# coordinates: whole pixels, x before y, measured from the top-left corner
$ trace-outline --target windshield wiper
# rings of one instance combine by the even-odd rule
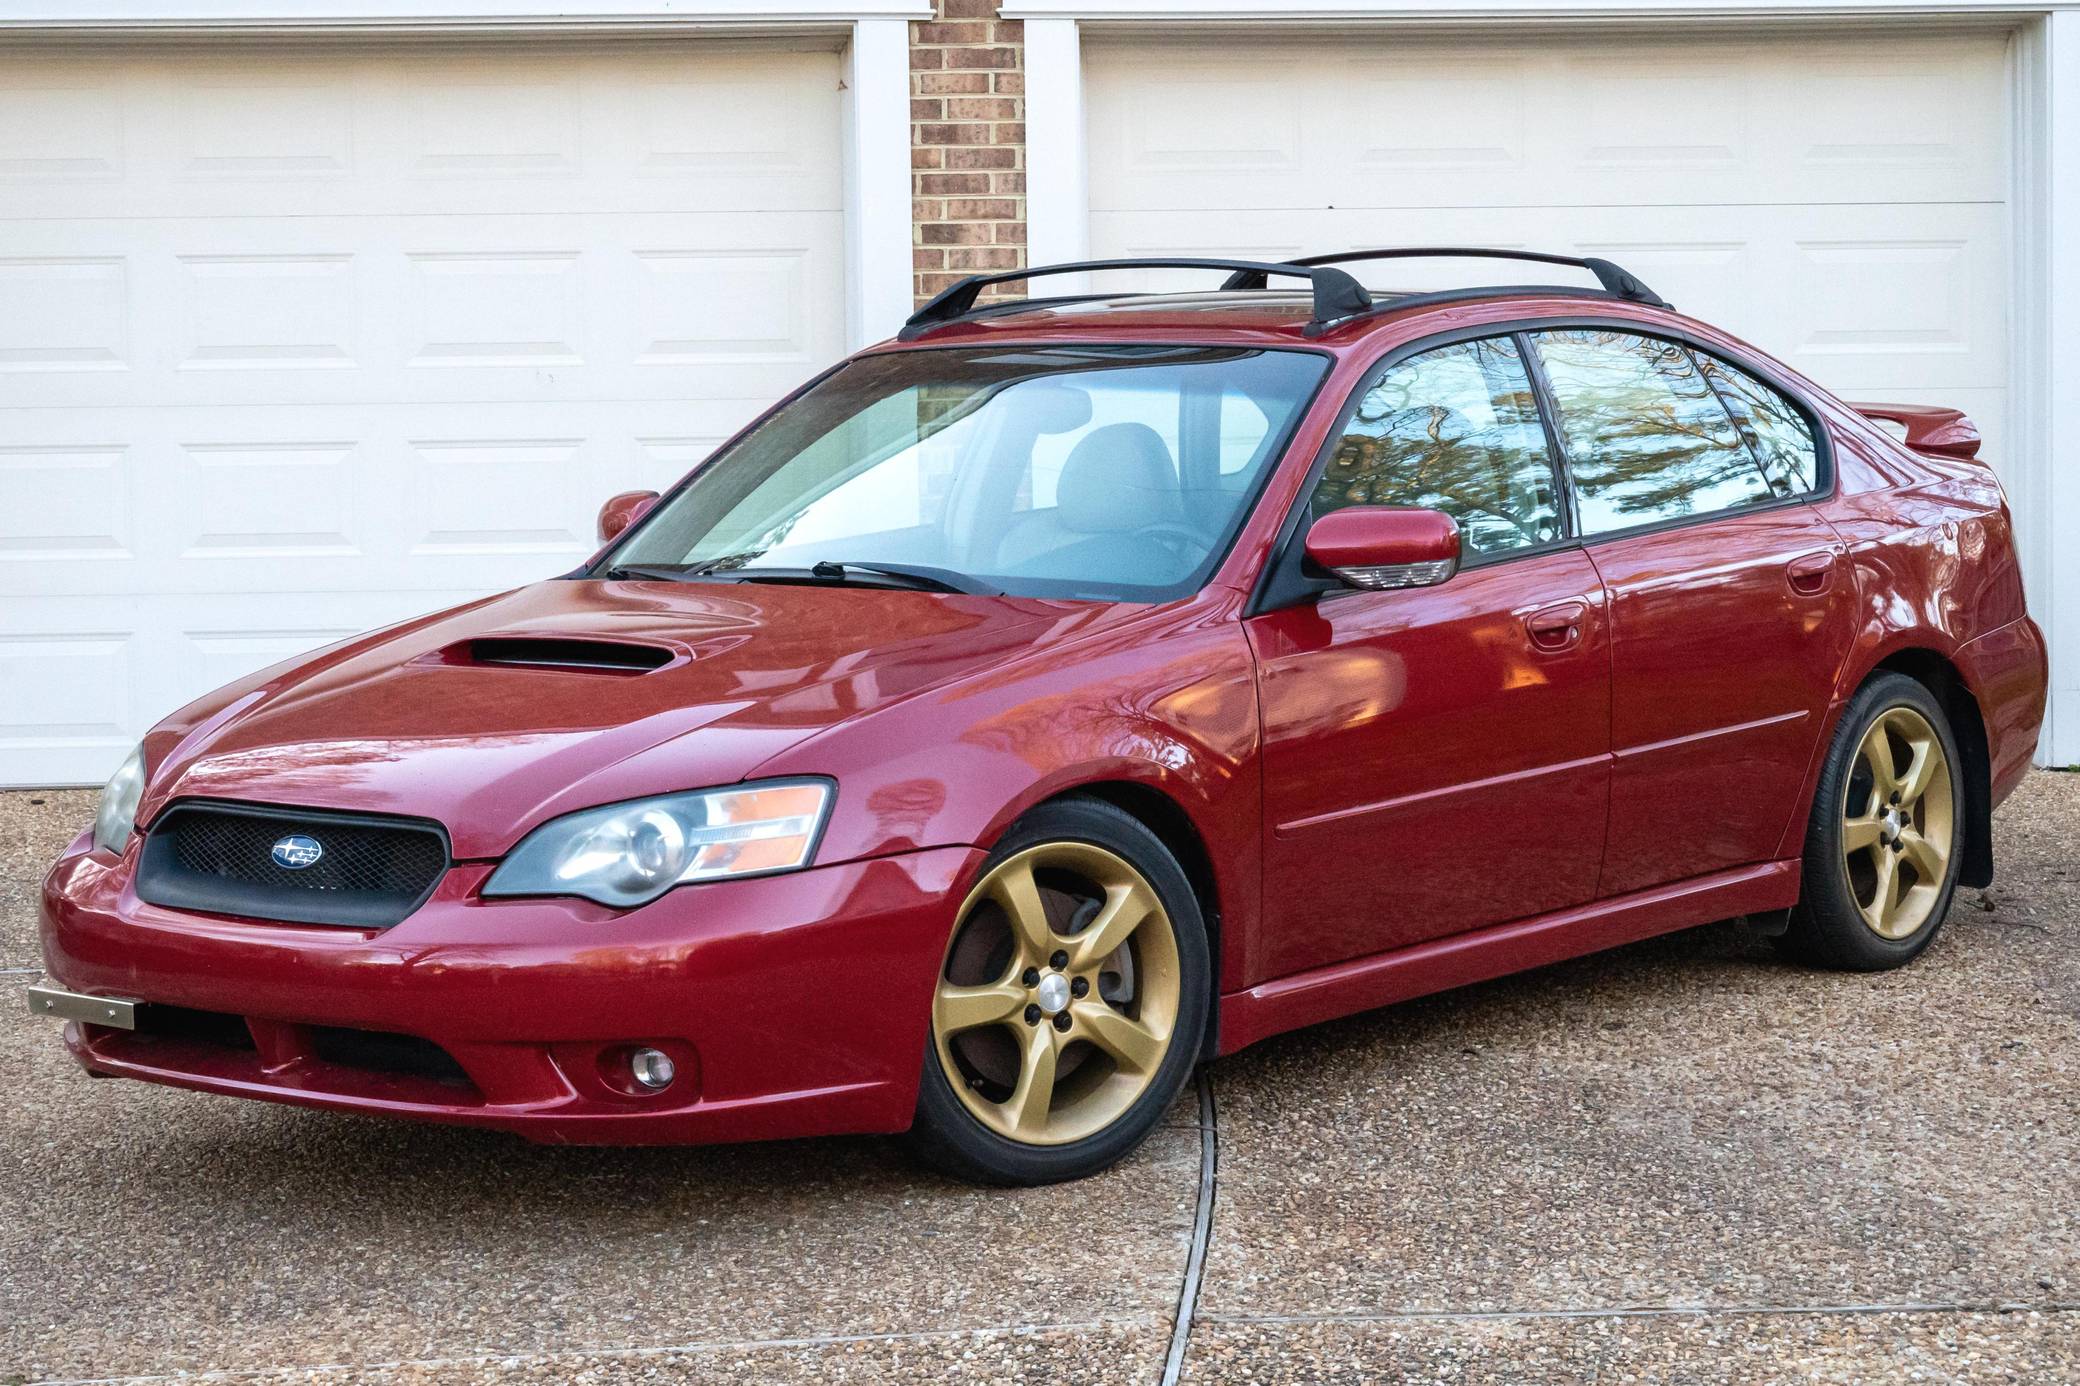
[[[638,580],[669,581],[686,581],[700,576],[695,570],[644,566],[640,565],[616,565],[607,569],[601,576],[607,580],[615,581]]]
[[[923,565],[887,563],[821,561],[807,568],[739,566],[762,551],[724,556],[681,568],[614,565],[601,575],[608,580],[645,580],[687,582],[718,582],[809,583],[829,585],[854,585],[973,595],[1002,596],[1002,591],[955,570]]]
[[[826,560],[814,564],[809,571],[815,578],[845,581],[853,570],[889,580],[886,584],[918,590],[1001,597],[1002,591],[956,570],[927,565],[850,561],[839,562]]]

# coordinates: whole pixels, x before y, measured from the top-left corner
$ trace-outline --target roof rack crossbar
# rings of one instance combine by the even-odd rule
[[[1054,275],[1118,269],[1201,269],[1230,271],[1230,286],[1237,279],[1248,278],[1250,287],[1263,288],[1272,274],[1309,280],[1312,293],[1314,325],[1320,325],[1369,310],[1374,306],[1368,291],[1349,273],[1331,268],[1289,263],[1190,257],[1099,259],[1025,268],[962,278],[919,308],[907,321],[898,337],[908,341],[934,328],[959,319],[974,311],[981,292],[994,285]]]
[[[1461,258],[1502,259],[1560,265],[1587,270],[1595,276],[1603,290],[1618,298],[1664,309],[1671,306],[1633,274],[1610,261],[1595,257],[1574,257],[1542,252],[1473,247],[1412,247],[1346,251],[1292,258],[1287,263],[1304,269],[1359,261],[1428,258]],[[1238,269],[1223,285],[1224,290],[1262,289],[1266,280],[1254,271]]]

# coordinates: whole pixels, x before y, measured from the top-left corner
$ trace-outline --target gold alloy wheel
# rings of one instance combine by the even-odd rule
[[[1955,842],[1956,808],[1952,774],[1940,737],[1922,713],[1901,705],[1882,712],[1859,744],[1844,793],[1842,842],[1852,897],[1866,925],[1884,939],[1899,940],[1911,936],[1926,923],[1941,896]]]
[[[934,1046],[946,1079],[967,1110],[995,1134],[1029,1145],[1059,1145],[1092,1136],[1122,1116],[1149,1087],[1168,1052],[1181,1000],[1181,971],[1173,923],[1151,884],[1125,858],[1090,843],[1044,842],[1013,855],[988,872],[965,900],[941,972],[933,1007]]]

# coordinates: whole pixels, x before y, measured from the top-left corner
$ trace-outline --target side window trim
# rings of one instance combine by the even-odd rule
[[[1570,540],[1582,536],[1579,507],[1572,466],[1559,425],[1558,413],[1544,365],[1531,331],[1520,331],[1514,334],[1532,387],[1535,403],[1547,441],[1548,449],[1556,475],[1557,492],[1563,499],[1563,532]]]

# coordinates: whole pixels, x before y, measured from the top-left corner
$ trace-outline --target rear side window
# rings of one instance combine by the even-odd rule
[[[1311,497],[1314,517],[1352,505],[1424,506],[1445,511],[1458,522],[1468,555],[1500,553],[1550,542],[1562,534],[1555,473],[1526,367],[1512,338],[1493,338],[1452,344],[1393,365],[1363,396]]]
[[[1773,499],[1779,494],[1688,350],[1680,344],[1602,329],[1572,329],[1539,334],[1534,338],[1549,384],[1575,485],[1582,533],[1588,535],[1732,509]]]
[[[1811,492],[1817,486],[1817,449],[1810,425],[1797,407],[1782,393],[1731,364],[1699,352],[1692,355],[1716,391],[1757,458],[1774,493],[1782,498]]]

